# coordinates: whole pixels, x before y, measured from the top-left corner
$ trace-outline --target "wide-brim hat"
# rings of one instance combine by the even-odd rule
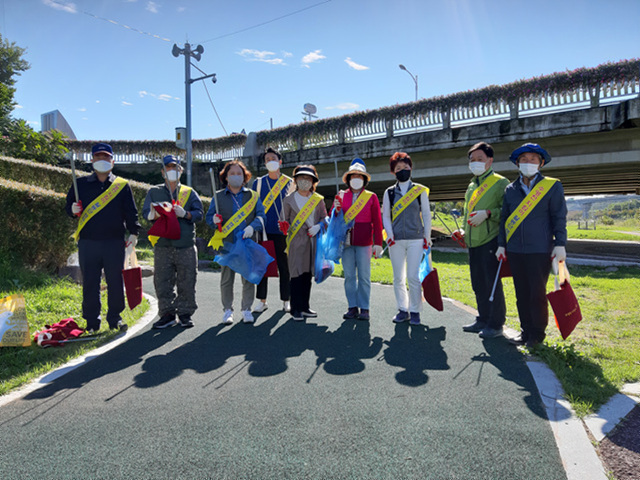
[[[315,182],[319,182],[319,179],[317,175],[314,171],[314,170],[308,167],[298,167],[294,173],[293,174],[294,178],[300,175],[307,175],[313,178]]]
[[[370,174],[368,174],[366,170],[366,166],[363,160],[359,158],[357,158],[352,161],[350,166],[348,170],[344,173],[342,177],[342,181],[344,184],[348,184],[348,179],[349,175],[354,174],[361,175],[366,178],[367,182],[369,182],[371,178]]]
[[[516,164],[518,157],[524,153],[529,152],[539,154],[544,160],[544,165],[548,165],[551,161],[551,157],[546,150],[545,150],[537,144],[533,143],[526,143],[512,152],[509,158],[512,163]]]

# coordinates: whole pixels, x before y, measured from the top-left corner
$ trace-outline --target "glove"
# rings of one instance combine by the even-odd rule
[[[175,204],[173,208],[175,213],[177,217],[182,218],[184,218],[186,214],[186,213],[185,209],[181,206],[177,204]]]
[[[132,248],[132,249],[136,247],[138,240],[138,236],[136,235],[131,234],[128,238],[128,239],[125,245],[125,248]]]
[[[496,251],[496,257],[498,261],[503,261],[507,259],[506,256],[506,249],[503,247],[498,247]]]
[[[476,227],[483,223],[489,216],[490,211],[486,210],[478,210],[470,213],[467,223],[472,226]]]
[[[254,228],[250,225],[246,227],[243,232],[243,239],[246,239],[252,237],[254,232]]]
[[[561,246],[557,246],[555,247],[554,247],[551,254],[551,258],[553,259],[557,259],[558,263],[566,260],[566,251],[565,247]]]
[[[153,221],[160,216],[159,215],[153,206],[152,206],[147,216],[147,220],[152,221]]]
[[[390,247],[394,245],[396,244],[394,243],[396,243],[394,239],[390,238],[388,238],[387,241],[387,246]]]
[[[381,258],[383,251],[383,249],[381,245],[374,245],[373,248],[373,253],[375,258]]]
[[[466,248],[466,244],[464,240],[465,231],[463,229],[459,229],[459,230],[454,231],[451,236],[451,238],[464,248]]]
[[[78,202],[76,202],[72,203],[71,212],[76,216],[80,216],[83,210],[82,203],[79,199]]]
[[[336,213],[338,213],[341,211],[342,207],[342,203],[341,198],[340,196],[336,196],[334,200],[334,202],[333,207]]]
[[[430,248],[432,244],[432,243],[431,239],[424,238],[423,245],[423,249],[426,250]]]
[[[221,224],[223,221],[223,219],[221,215],[219,214],[214,214],[213,219],[214,224]]]
[[[288,222],[284,221],[278,221],[278,227],[281,232],[285,235],[287,235],[290,225]]]
[[[314,237],[317,235],[321,228],[320,224],[316,224],[309,228],[308,232],[308,236],[310,237]]]

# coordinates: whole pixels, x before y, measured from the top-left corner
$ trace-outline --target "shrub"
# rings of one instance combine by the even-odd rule
[[[610,226],[614,224],[614,220],[610,217],[606,215],[604,215],[600,217],[600,222],[605,225]]]

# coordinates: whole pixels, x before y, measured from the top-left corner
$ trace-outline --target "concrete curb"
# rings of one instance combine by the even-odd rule
[[[1,407],[17,399],[21,398],[77,368],[87,363],[123,343],[142,329],[156,317],[157,313],[157,300],[148,294],[144,294],[150,305],[148,312],[133,326],[124,333],[115,337],[112,341],[68,362],[52,371],[32,381],[28,384],[12,392],[0,397],[0,407]]]
[[[597,413],[585,417],[584,422],[596,441],[601,442],[627,415],[637,404],[640,404],[640,397],[631,395],[640,395],[640,383],[626,385],[622,388],[622,392],[615,395],[604,405],[600,409]]]

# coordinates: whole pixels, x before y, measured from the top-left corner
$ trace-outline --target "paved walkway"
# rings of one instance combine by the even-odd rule
[[[372,285],[372,322],[342,321],[345,302],[341,279],[332,278],[312,288],[312,307],[320,312],[320,317],[300,324],[278,309],[276,281],[271,279],[270,308],[258,317],[255,325],[222,326],[218,273],[199,272],[197,297],[200,307],[194,318],[197,327],[186,330],[176,327],[156,332],[148,326],[124,343],[44,387],[0,408],[0,469],[3,478],[116,478],[395,479],[562,479],[566,477],[541,398],[523,356],[503,339],[484,340],[461,331],[462,324],[472,321],[472,315],[447,301],[441,314],[425,304],[422,327],[392,324],[395,305],[392,287]],[[150,279],[144,280],[146,293],[154,293]]]

